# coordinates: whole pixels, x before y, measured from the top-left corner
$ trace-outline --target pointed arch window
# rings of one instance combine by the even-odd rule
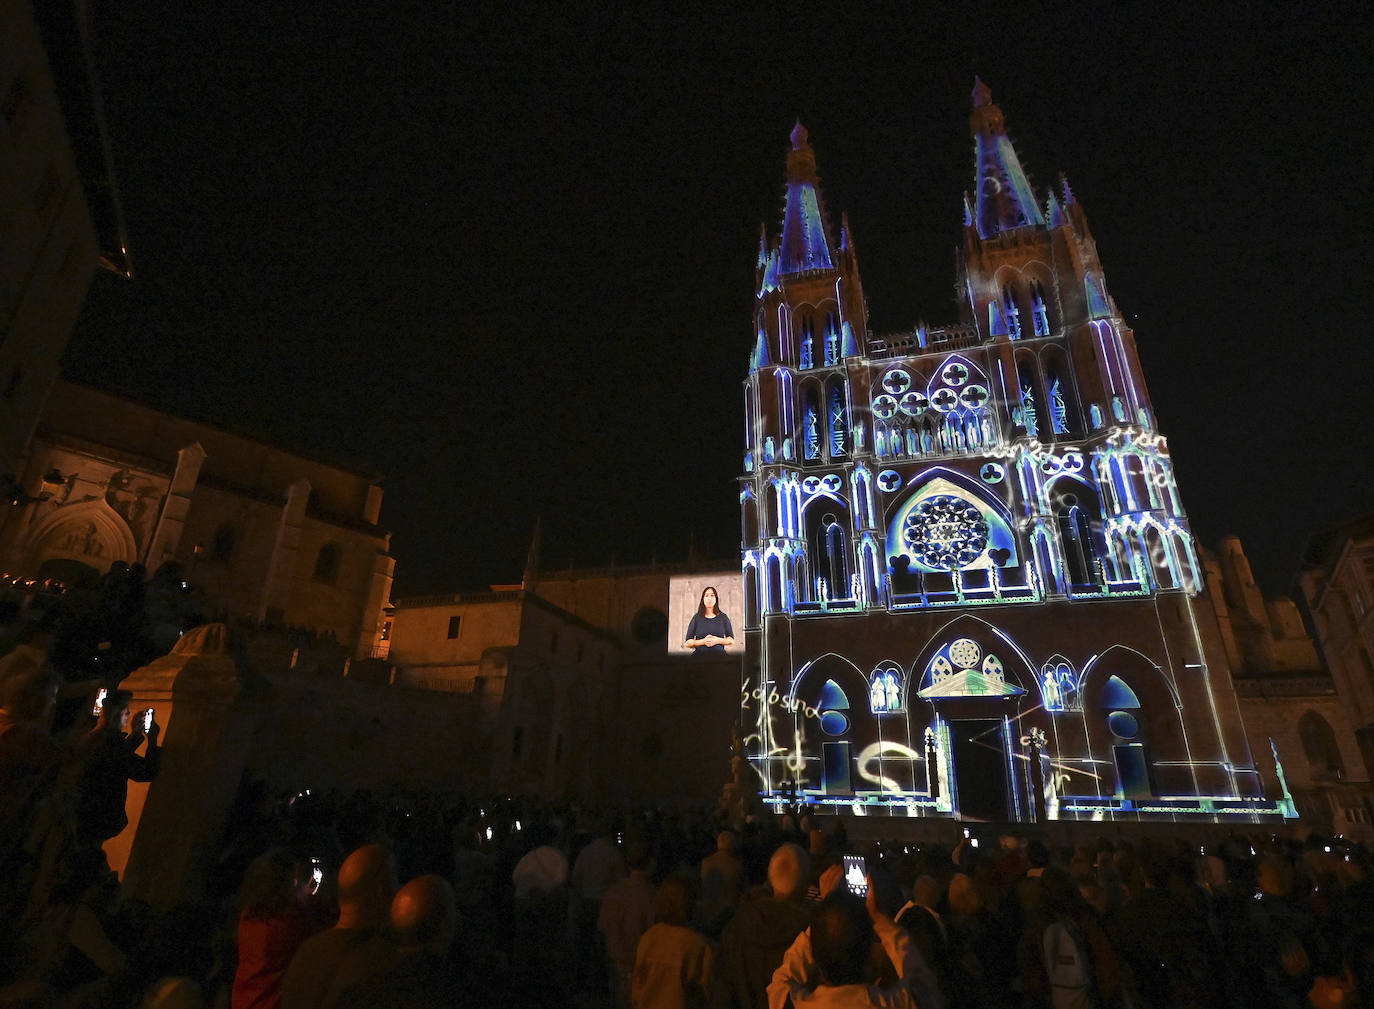
[[[818,389],[814,385],[807,387],[804,397],[803,432],[803,460],[810,462],[818,461],[821,457],[821,419]]]
[[[1008,284],[1003,289],[1003,302],[1008,333],[1011,339],[1020,339],[1022,335],[1021,320],[1012,285]]]
[[[1075,586],[1086,586],[1096,583],[1095,557],[1089,523],[1082,508],[1075,504],[1060,512],[1058,520],[1065,558],[1067,575],[1071,584]]]
[[[831,457],[842,457],[848,453],[849,428],[844,394],[841,382],[830,386],[828,401],[829,443]]]
[[[809,316],[803,322],[801,327],[800,352],[800,368],[809,369],[813,367],[814,324]]]
[[[837,365],[840,360],[841,350],[839,333],[834,314],[828,312],[825,324],[825,365],[830,366]]]
[[[1318,781],[1341,780],[1346,775],[1334,732],[1329,722],[1314,710],[1309,709],[1299,720],[1299,734],[1312,779]]]
[[[1046,306],[1044,289],[1040,281],[1031,281],[1030,288],[1033,321],[1035,336],[1046,336],[1050,334],[1050,328]]]
[[[870,678],[869,698],[871,711],[878,714],[903,711],[902,692],[902,671],[893,664],[884,664],[875,669]]]
[[[1017,369],[1019,405],[1013,409],[1013,421],[1024,428],[1028,437],[1038,437],[1046,418],[1041,399],[1034,367],[1029,361],[1022,361]]]
[[[848,566],[848,548],[846,531],[833,513],[828,513],[822,517],[816,551],[816,584],[818,596],[824,599],[846,599],[852,596]]]
[[[314,573],[314,581],[332,584],[337,580],[339,572],[341,556],[341,549],[339,544],[330,542],[321,547],[317,555]]]

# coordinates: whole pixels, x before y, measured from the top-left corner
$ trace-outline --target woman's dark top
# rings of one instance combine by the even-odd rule
[[[730,620],[724,613],[718,611],[714,617],[705,617],[698,614],[693,616],[689,624],[684,640],[700,639],[713,634],[719,637],[733,637],[733,630]],[[719,644],[698,646],[693,653],[712,652],[723,653],[726,646]]]

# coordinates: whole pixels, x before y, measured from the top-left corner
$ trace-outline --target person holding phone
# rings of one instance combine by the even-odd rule
[[[881,908],[871,879],[866,877],[861,885],[867,895],[860,897],[846,884],[846,867],[832,864],[820,875],[821,902],[813,915],[810,927],[796,938],[773,975],[767,991],[769,1009],[781,1009],[785,1006],[907,1007],[923,1009],[944,1009],[947,1002],[931,969],[908,934]],[[871,953],[880,945],[898,976],[895,981],[885,981],[873,972]]]
[[[712,653],[724,653],[726,646],[734,645],[733,628],[728,616],[719,610],[719,598],[715,586],[707,586],[703,590],[699,605],[687,628],[685,646],[695,654]]]
[[[76,801],[77,834],[80,843],[99,845],[122,832],[128,823],[125,811],[128,781],[150,782],[157,773],[161,753],[158,743],[160,731],[150,708],[141,712],[136,722],[130,709],[134,696],[127,690],[115,690],[107,696],[96,725],[78,745],[79,770]],[[144,754],[137,753],[146,739],[148,745]]]

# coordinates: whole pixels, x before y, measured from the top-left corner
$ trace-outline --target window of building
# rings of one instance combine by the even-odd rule
[[[1049,335],[1050,329],[1045,300],[1044,288],[1039,281],[1033,281],[1030,286],[1034,327],[1035,335],[1040,336]]]
[[[1020,339],[1022,334],[1019,310],[1017,306],[1013,289],[1011,285],[1007,285],[1003,290],[1003,299],[1008,332],[1011,339]]]
[[[668,629],[668,617],[661,609],[646,606],[637,611],[631,622],[631,634],[640,644],[651,645],[665,641]]]
[[[236,543],[236,532],[233,526],[227,523],[216,528],[212,543],[211,554],[211,559],[218,562],[227,562],[232,556]]]
[[[554,759],[555,763],[561,762],[563,751],[563,736],[560,734],[556,736],[555,744]]]
[[[3,399],[7,401],[13,399],[23,378],[23,369],[21,365],[16,365],[12,371],[6,384],[2,395]]]
[[[328,543],[321,547],[317,556],[314,572],[314,580],[333,584],[337,579],[340,565],[341,553],[339,545],[335,543]]]
[[[556,653],[558,649],[559,638],[558,631],[551,632],[549,648],[551,654]]]
[[[511,759],[516,760],[520,759],[522,750],[523,738],[523,728],[518,726],[513,729],[512,740]]]
[[[584,656],[584,645],[582,642],[578,642],[576,648],[576,662],[580,664],[583,660]]]
[[[1310,708],[1299,720],[1299,734],[1304,753],[1307,758],[1312,779],[1319,781],[1339,780],[1344,778],[1344,767],[1333,728],[1327,720]]]
[[[449,617],[447,628],[447,639],[452,640],[458,638],[461,622],[461,615],[454,615]]]

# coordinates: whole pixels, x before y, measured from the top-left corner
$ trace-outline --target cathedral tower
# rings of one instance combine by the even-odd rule
[[[1200,593],[1202,572],[1164,438],[1158,431],[1130,331],[1111,298],[1085,213],[1066,183],[1039,197],[1028,179],[986,85],[976,80],[970,125],[975,151],[973,190],[965,194],[958,324],[887,335],[869,333],[855,249],[847,220],[834,236],[807,131],[798,123],[791,135],[781,233],[760,239],[752,357],[745,385],[746,441],[741,496],[745,615],[744,720],[747,751],[765,798],[797,797],[867,811],[999,820],[1149,816],[1153,813],[1260,816],[1280,808],[1262,798],[1215,625]]]

